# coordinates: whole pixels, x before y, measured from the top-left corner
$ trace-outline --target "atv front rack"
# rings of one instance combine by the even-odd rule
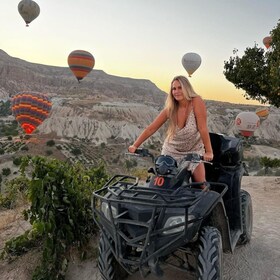
[[[158,258],[165,255],[184,243],[191,241],[194,238],[201,221],[202,217],[198,215],[190,215],[189,210],[197,204],[204,196],[211,195],[210,192],[205,192],[200,189],[198,189],[192,187],[201,184],[192,183],[179,188],[175,190],[171,189],[151,188],[142,186],[138,186],[138,178],[129,176],[116,175],[101,189],[93,193],[92,200],[93,218],[101,230],[103,235],[107,240],[115,257],[124,267],[130,274],[139,268],[141,270],[145,265],[151,267],[151,263],[155,263]],[[166,227],[162,227],[167,218],[167,216],[178,215],[185,217],[182,222]],[[173,234],[165,234],[170,231]]]

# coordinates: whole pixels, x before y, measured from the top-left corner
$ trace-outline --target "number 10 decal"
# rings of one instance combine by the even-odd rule
[[[156,177],[154,180],[154,184],[155,186],[159,186],[159,187],[163,186],[164,182],[164,177]]]

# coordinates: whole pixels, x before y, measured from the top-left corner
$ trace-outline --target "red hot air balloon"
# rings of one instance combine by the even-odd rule
[[[235,121],[235,125],[239,131],[242,136],[248,137],[253,135],[255,130],[259,127],[260,123],[260,119],[258,115],[254,112],[240,112],[236,117]]]
[[[68,57],[68,64],[71,70],[76,77],[79,82],[92,70],[95,64],[95,60],[92,54],[86,51],[82,50],[75,50],[70,53]]]
[[[48,96],[42,93],[33,92],[25,91],[26,92],[21,92],[15,95],[12,99],[12,112],[16,119],[27,134],[31,134],[48,116],[52,106],[52,104]]]
[[[268,36],[263,39],[263,43],[267,49],[271,46],[272,38],[271,36]]]

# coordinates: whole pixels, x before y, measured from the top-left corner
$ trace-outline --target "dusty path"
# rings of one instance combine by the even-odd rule
[[[237,248],[233,254],[224,254],[224,280],[280,280],[280,177],[257,177],[250,176],[242,178],[242,183],[243,189],[247,190],[251,195],[253,203],[254,222],[252,239],[250,244]],[[32,269],[38,260],[37,255],[29,253],[18,260],[10,264],[4,263],[0,263],[0,280],[31,280],[31,275]],[[83,262],[75,261],[70,265],[66,276],[66,280],[97,280],[101,279],[95,262],[89,261]],[[158,278],[151,275],[144,279],[149,280],[157,280],[155,279],[168,280],[172,279],[181,280],[192,280],[190,276],[176,270],[166,269],[164,277]],[[139,273],[128,277],[128,280],[138,280],[142,279]],[[8,231],[2,232],[0,228],[0,239],[4,238],[4,233],[8,234]]]

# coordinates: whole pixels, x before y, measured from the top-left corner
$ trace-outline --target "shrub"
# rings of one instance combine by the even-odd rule
[[[13,164],[17,166],[19,166],[21,163],[21,157],[18,157],[13,159]]]
[[[3,168],[2,170],[2,174],[5,176],[7,176],[11,174],[11,169],[9,168]]]
[[[51,147],[55,145],[55,141],[54,140],[50,140],[46,142],[46,145]]]
[[[31,223],[33,232],[36,232],[36,236],[40,236],[42,241],[42,247],[43,255],[41,264],[37,267],[33,275],[33,280],[41,280],[64,279],[68,261],[68,252],[74,246],[81,249],[88,242],[89,238],[95,231],[96,226],[93,221],[91,206],[91,197],[92,191],[101,187],[107,181],[108,176],[103,165],[99,165],[99,167],[94,169],[86,169],[80,164],[71,164],[54,159],[36,156],[32,158],[28,157],[24,158],[21,167],[23,173],[28,168],[32,173],[28,188],[28,196],[31,204],[30,209],[24,211],[25,219]],[[13,249],[13,242],[3,249],[6,257],[15,253]],[[22,246],[25,246],[26,238],[22,238]],[[20,245],[16,249],[21,253]],[[18,238],[15,242],[19,242]]]
[[[26,201],[27,197],[27,191],[29,183],[29,181],[26,177],[22,176],[13,179],[7,182],[5,188],[5,193],[1,194],[0,195],[0,206],[9,209],[13,208],[19,203],[17,202]]]
[[[75,148],[71,150],[72,154],[78,156],[76,155],[80,155],[82,153],[80,149],[79,148]]]

